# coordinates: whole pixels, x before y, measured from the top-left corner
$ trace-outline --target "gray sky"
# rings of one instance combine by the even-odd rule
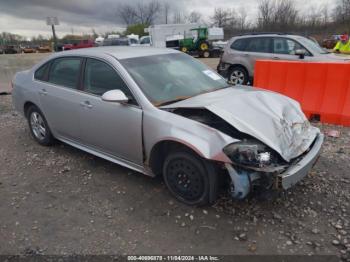
[[[50,29],[46,24],[44,19],[48,16],[56,16],[60,19],[60,24],[57,28],[57,32],[59,36],[73,32],[77,34],[86,33],[90,33],[93,27],[99,33],[103,33],[107,31],[117,31],[123,29],[123,23],[118,17],[117,13],[118,5],[127,2],[146,2],[151,0],[0,0],[0,32],[4,31],[21,34],[29,37],[35,35],[41,34],[45,36],[51,35]],[[172,5],[171,9],[175,11],[184,8],[187,13],[193,10],[200,12],[205,20],[209,20],[213,13],[215,7],[230,8],[234,8],[238,10],[243,6],[248,14],[250,20],[254,20],[256,16],[257,10],[258,0],[162,0],[158,0],[161,2],[169,1]],[[335,0],[295,0],[298,7],[302,10],[310,10],[315,9],[315,5],[328,5],[330,10],[333,9]]]

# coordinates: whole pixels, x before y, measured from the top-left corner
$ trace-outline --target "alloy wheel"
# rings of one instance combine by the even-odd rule
[[[245,74],[240,70],[236,70],[238,69],[234,70],[233,70],[230,76],[230,80],[229,78],[231,84],[236,85],[240,85],[244,83],[245,81]]]
[[[40,140],[44,140],[46,135],[46,128],[45,123],[41,115],[37,112],[32,112],[31,117],[30,115],[30,120],[32,131],[36,138]]]

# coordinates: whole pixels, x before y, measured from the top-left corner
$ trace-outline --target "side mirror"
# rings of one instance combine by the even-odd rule
[[[306,50],[302,49],[299,49],[295,51],[295,55],[299,56],[300,59],[304,59],[306,54]]]
[[[112,90],[105,92],[102,96],[102,100],[108,102],[113,102],[124,103],[128,102],[129,99],[126,96],[120,89],[114,89],[116,90]]]

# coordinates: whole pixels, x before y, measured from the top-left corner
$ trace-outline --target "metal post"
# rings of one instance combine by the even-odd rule
[[[57,40],[55,31],[55,27],[53,23],[52,25],[53,38],[54,42],[54,50],[56,53],[57,49]]]
[[[59,25],[59,22],[57,17],[47,17],[46,20],[46,24],[52,27],[53,38],[54,42],[53,51],[57,51],[57,39],[55,31],[55,25]]]

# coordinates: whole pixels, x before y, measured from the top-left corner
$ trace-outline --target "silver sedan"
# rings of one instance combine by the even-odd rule
[[[169,190],[179,200],[190,205],[212,204],[216,199],[223,184],[234,198],[241,199],[257,188],[267,190],[289,188],[306,176],[318,158],[323,140],[323,136],[318,129],[310,125],[297,102],[279,94],[243,86],[230,87],[223,78],[194,58],[174,50],[143,47],[102,47],[70,51],[53,55],[30,70],[17,73],[13,81],[13,101],[15,108],[27,118],[32,135],[39,144],[46,146],[51,145],[56,139],[90,153],[150,176],[162,175]]]

